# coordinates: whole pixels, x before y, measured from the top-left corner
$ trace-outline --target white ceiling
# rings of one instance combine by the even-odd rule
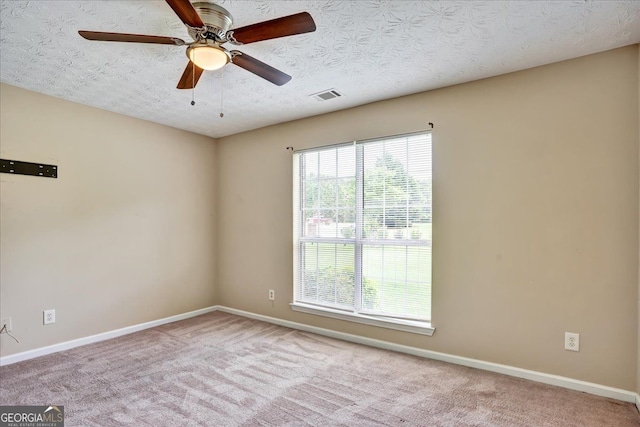
[[[278,87],[230,63],[221,71],[206,71],[195,90],[196,106],[191,106],[192,91],[175,89],[187,62],[185,47],[142,44],[87,41],[76,33],[80,30],[134,33],[177,37],[191,41],[184,26],[165,1],[91,1],[28,1],[0,0],[0,81],[38,92],[214,137],[219,137],[282,122],[546,64],[640,42],[640,1],[251,1],[223,0],[217,2],[232,12],[234,28],[307,10],[316,21],[317,32],[236,47],[294,77],[288,84]],[[321,103],[308,96],[333,87],[345,96]],[[222,88],[224,118],[219,118]]]

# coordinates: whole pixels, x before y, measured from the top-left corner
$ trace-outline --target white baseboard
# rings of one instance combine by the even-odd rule
[[[148,322],[98,334],[56,344],[6,356],[0,357],[0,366],[8,365],[41,356],[66,350],[81,346],[114,338],[158,326],[208,313],[216,310],[216,306],[211,306],[205,308]]]
[[[623,401],[634,403],[640,408],[640,396],[634,392],[569,378],[485,361],[422,349],[336,331],[276,318],[235,309],[223,306],[214,306],[217,310],[304,331],[365,345],[451,363],[503,374],[578,391]]]
[[[98,334],[28,351],[0,357],[0,366],[7,365],[45,355],[125,335],[158,326],[212,312],[217,310],[282,326],[369,346],[413,355],[494,372],[587,393],[633,403],[640,409],[640,395],[634,392],[550,374],[453,355],[393,343],[308,325],[222,306],[217,305],[161,319]]]

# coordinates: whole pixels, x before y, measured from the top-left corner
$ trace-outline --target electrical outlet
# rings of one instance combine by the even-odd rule
[[[2,333],[9,332],[13,331],[12,330],[12,321],[11,317],[9,317],[1,320],[0,325],[0,329],[2,329],[5,325],[6,327],[7,328],[3,330]]]
[[[275,299],[275,291],[273,290],[269,290],[268,292],[268,296],[269,300],[274,301]]]
[[[43,323],[44,325],[51,324],[55,323],[55,311],[56,310],[52,309],[51,310],[47,310],[43,311]]]
[[[565,332],[565,350],[574,351],[579,351],[579,334],[575,333],[573,333]]]

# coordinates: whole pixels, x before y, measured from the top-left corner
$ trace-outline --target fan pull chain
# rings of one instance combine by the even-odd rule
[[[191,63],[192,67],[192,98],[191,105],[194,106],[195,104],[195,65],[192,61]]]
[[[224,117],[223,108],[223,104],[224,84],[224,66],[221,71],[221,93],[220,114],[220,118],[222,118]]]

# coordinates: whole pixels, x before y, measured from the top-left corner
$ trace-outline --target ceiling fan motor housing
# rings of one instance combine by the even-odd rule
[[[191,37],[198,41],[202,39],[209,39],[213,38],[219,41],[224,40],[227,32],[231,27],[233,23],[233,19],[230,13],[224,8],[214,3],[208,2],[194,2],[192,5],[197,12],[205,26],[205,30],[194,28],[187,28]]]

